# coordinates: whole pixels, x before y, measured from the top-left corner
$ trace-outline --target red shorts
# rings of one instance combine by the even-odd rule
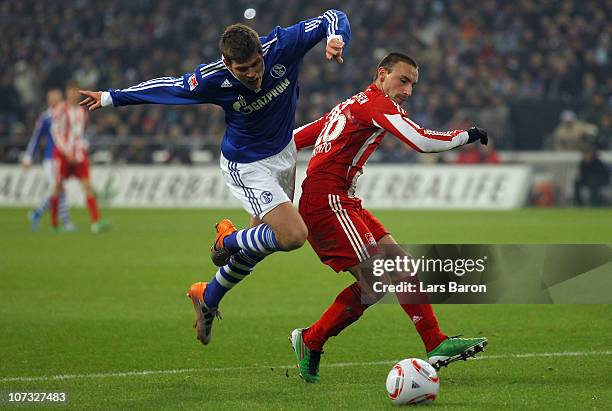
[[[323,263],[329,266],[337,272],[343,271],[369,258],[377,252],[377,241],[389,233],[376,217],[366,209],[362,208],[360,199],[341,195],[320,193],[303,193],[299,203],[300,213],[305,222],[309,232],[308,239],[312,247]]]
[[[82,180],[89,178],[89,161],[87,156],[85,156],[83,161],[74,163],[75,162],[69,162],[63,155],[56,154],[54,157],[54,165],[56,168],[56,178],[58,182],[62,182],[72,176]]]

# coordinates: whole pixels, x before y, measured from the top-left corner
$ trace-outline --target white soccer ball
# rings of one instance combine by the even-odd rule
[[[434,401],[439,391],[439,378],[435,369],[428,362],[415,358],[409,358],[401,361],[394,365],[387,377],[386,386],[389,397],[395,405],[412,404],[426,404]]]
[[[253,8],[248,8],[244,11],[244,15],[245,19],[253,19],[256,15],[256,10]]]

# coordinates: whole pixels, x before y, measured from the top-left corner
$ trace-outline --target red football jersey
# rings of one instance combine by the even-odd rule
[[[319,119],[295,130],[294,137],[298,149],[314,146],[313,153],[307,171],[307,176],[302,185],[304,192],[321,192],[353,195],[357,179],[362,173],[362,169],[370,156],[376,149],[388,131],[419,152],[436,152],[445,151],[466,143],[469,137],[467,131],[459,130],[443,132],[424,129],[408,118],[407,112],[394,102],[373,83],[368,88],[336,106],[328,113]]]
[[[87,111],[84,107],[71,105],[64,101],[56,107],[53,112],[51,128],[51,132],[57,152],[71,162],[83,162],[87,156],[88,144],[84,137],[87,123]]]

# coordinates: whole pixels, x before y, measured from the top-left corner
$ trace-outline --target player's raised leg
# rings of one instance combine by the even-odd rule
[[[301,247],[307,239],[308,231],[299,213],[292,205],[294,191],[297,153],[293,139],[281,152],[271,157],[252,163],[242,164],[230,161],[222,157],[221,166],[226,183],[232,194],[242,203],[243,207],[252,217],[251,228],[236,231],[231,222],[223,221],[217,224],[217,235],[211,251],[211,257],[216,266],[222,266],[226,264],[230,256],[240,250],[265,255],[278,251],[288,251]]]
[[[192,286],[189,294],[196,312],[196,330],[197,338],[205,345],[210,342],[213,319],[218,315],[218,306],[226,293],[247,277],[254,270],[255,266],[267,256],[275,251],[286,250],[279,242],[271,225],[278,226],[282,218],[290,225],[304,224],[296,210],[288,203],[282,203],[263,217],[271,224],[262,221],[258,218],[252,218],[253,227],[237,231],[230,220],[223,220],[216,225],[217,232],[215,243],[211,249],[211,256],[219,256],[223,254],[228,256],[226,264],[220,267],[209,283],[197,283]],[[284,239],[291,238],[292,243],[284,243],[289,247],[295,247],[300,241],[295,239],[296,233],[287,236],[286,231],[281,231]],[[223,244],[223,248],[214,246],[217,244]],[[305,242],[306,234],[302,233],[304,238],[301,243]],[[295,221],[296,216],[300,221]],[[218,254],[214,253],[223,250]]]
[[[229,220],[223,220],[217,224],[217,235],[212,250],[213,255],[220,250],[226,255],[231,256],[227,261],[217,272],[215,276],[210,282],[205,295],[206,304],[216,307],[227,292],[250,274],[258,263],[271,253],[278,251],[290,251],[303,245],[307,237],[307,229],[298,212],[288,201],[280,204],[264,215],[262,219],[253,219],[252,223],[257,225],[247,229],[237,230]],[[216,245],[220,243],[224,244],[222,248]]]
[[[223,220],[216,225],[216,236],[211,251],[211,258],[215,264],[221,266],[207,285],[203,297],[207,306],[216,309],[229,290],[244,280],[265,257],[277,251],[289,251],[302,246],[307,238],[307,229],[299,213],[292,205],[295,177],[295,166],[296,152],[295,145],[292,140],[281,152],[273,156],[253,163],[236,163],[221,157],[221,168],[230,192],[242,203],[243,207],[251,216],[251,227],[237,231],[230,220]]]
[[[400,298],[400,306],[408,316],[414,325],[425,346],[427,352],[431,351],[449,337],[441,331],[438,321],[430,304],[417,304],[403,303],[403,298]],[[376,242],[381,245],[381,250],[385,253],[385,257],[389,259],[395,259],[398,255],[402,256],[406,255],[404,250],[399,247],[396,241],[390,234],[386,234]],[[419,295],[420,298],[424,298],[427,303],[426,295]]]
[[[237,231],[229,220],[224,220],[216,225],[217,233],[211,252],[211,256],[215,264],[221,266],[207,287],[204,300],[211,306],[218,306],[225,294],[250,274],[256,265],[267,256],[277,251],[288,251],[301,247],[307,239],[307,228],[299,213],[292,205],[295,178],[296,150],[295,145],[292,140],[280,153],[265,159],[252,163],[238,163],[230,161],[222,156],[221,167],[226,183],[232,194],[241,202],[243,207],[251,216],[251,227]]]
[[[435,314],[430,303],[420,304],[408,304],[402,303],[401,306],[413,323],[422,340],[428,355],[429,362],[437,369],[459,360],[465,360],[484,350],[489,340],[483,337],[469,338],[449,337],[442,332]],[[397,243],[391,235],[387,234],[378,241],[383,250],[389,250],[389,246],[397,246]],[[398,247],[393,247],[394,251],[390,257],[396,257],[397,251],[404,252]]]

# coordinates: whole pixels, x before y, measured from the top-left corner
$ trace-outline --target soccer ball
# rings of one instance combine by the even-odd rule
[[[426,404],[434,401],[439,391],[439,378],[435,370],[428,362],[415,358],[409,358],[401,361],[394,365],[387,377],[386,386],[389,397],[395,405],[412,404]]]

